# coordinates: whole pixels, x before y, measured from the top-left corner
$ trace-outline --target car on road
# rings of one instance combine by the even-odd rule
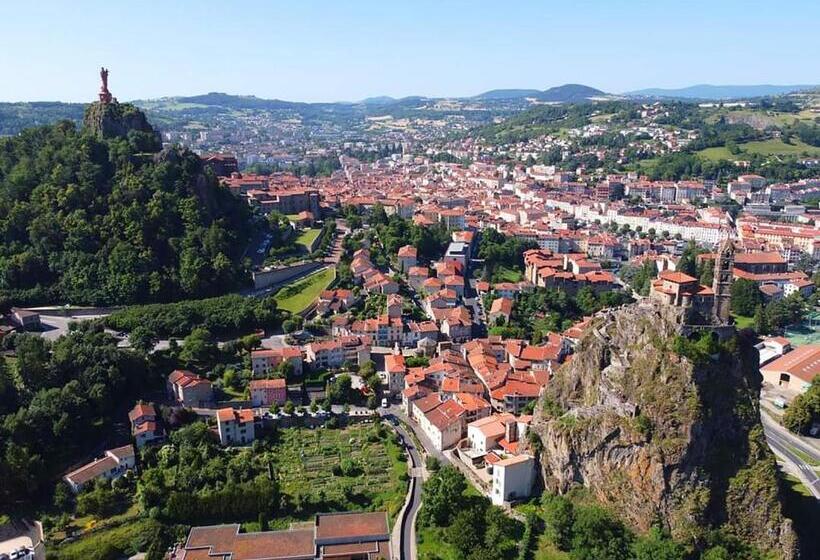
[[[386,408],[385,409],[389,407],[389,404],[387,398],[382,398],[381,403],[382,408]]]

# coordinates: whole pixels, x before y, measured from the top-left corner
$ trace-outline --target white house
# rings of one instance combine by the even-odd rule
[[[415,416],[421,429],[439,451],[452,447],[458,443],[463,435],[465,410],[459,403],[452,399],[441,402],[439,394],[434,394],[414,402]]]
[[[254,415],[252,410],[248,409],[242,409],[236,410],[232,408],[225,408],[217,411],[217,425],[219,438],[222,445],[243,445],[253,442],[255,438],[254,421]]]
[[[497,462],[493,466],[491,500],[494,505],[502,505],[507,502],[523,499],[530,496],[535,478],[535,463],[533,457],[528,455],[515,455]]]
[[[467,427],[467,437],[471,448],[478,454],[484,455],[498,446],[498,442],[508,436],[510,441],[517,440],[518,431],[517,422],[515,416],[509,413],[505,413],[485,417],[470,423]],[[510,430],[515,430],[515,435],[510,434]]]
[[[93,461],[65,475],[63,479],[75,493],[79,492],[88,484],[99,478],[103,478],[107,480],[114,480],[122,476],[128,471],[135,467],[135,455],[134,446],[129,445],[107,450],[104,456]]]

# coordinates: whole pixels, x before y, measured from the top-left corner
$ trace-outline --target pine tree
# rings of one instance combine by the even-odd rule
[[[755,331],[759,334],[768,334],[770,330],[767,317],[762,305],[757,305],[753,318]]]

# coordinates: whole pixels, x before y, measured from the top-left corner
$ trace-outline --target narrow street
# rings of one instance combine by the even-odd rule
[[[396,422],[394,428],[404,440],[406,450],[410,460],[409,469],[410,482],[408,493],[408,499],[400,514],[400,519],[396,521],[400,528],[399,541],[399,560],[416,560],[416,534],[415,530],[416,520],[421,501],[423,481],[423,467],[422,458],[411,437],[401,424]]]

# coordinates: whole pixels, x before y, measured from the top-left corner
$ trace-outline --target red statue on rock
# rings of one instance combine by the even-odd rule
[[[112,102],[113,97],[108,88],[108,76],[109,72],[107,68],[102,67],[100,71],[101,82],[102,82],[100,90],[99,97],[100,102],[104,104],[108,104]]]

